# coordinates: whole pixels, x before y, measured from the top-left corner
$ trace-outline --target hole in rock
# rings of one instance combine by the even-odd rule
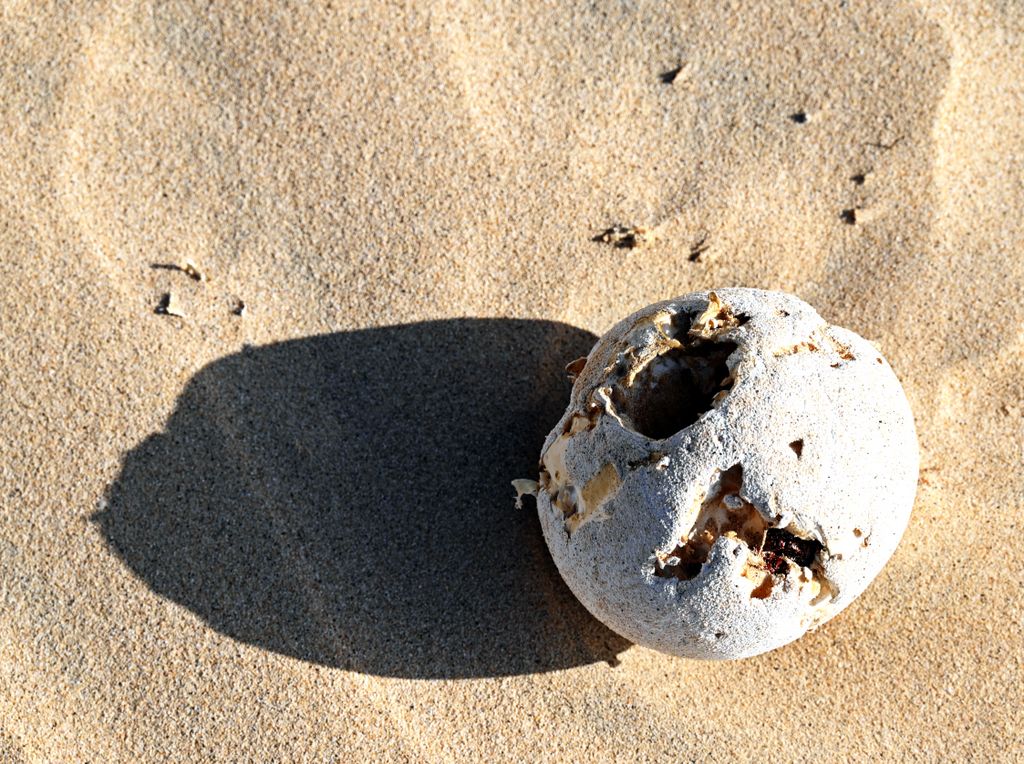
[[[697,577],[703,565],[707,560],[715,540],[722,535],[731,535],[743,541],[752,549],[760,548],[768,523],[754,506],[740,496],[743,474],[741,465],[736,465],[721,474],[717,487],[705,500],[691,531],[671,552],[658,554],[655,575],[690,580]]]
[[[801,567],[809,567],[813,562],[822,548],[822,544],[814,539],[802,539],[780,528],[769,528],[765,536],[763,547],[761,551],[769,569],[791,561]]]
[[[792,441],[789,445],[799,459],[802,455],[804,443],[803,439],[799,439]]]
[[[823,547],[821,543],[813,539],[803,539],[786,530],[772,526],[753,505],[741,496],[743,473],[741,465],[737,464],[722,473],[704,501],[689,533],[683,536],[670,552],[656,552],[655,576],[688,580],[696,578],[707,561],[716,539],[724,535],[742,542],[749,551],[748,566],[761,571],[764,578],[758,578],[750,597],[762,599],[769,597],[775,582],[772,576],[787,576],[792,564],[802,568],[812,567]]]
[[[615,398],[620,414],[638,433],[655,440],[665,439],[691,425],[731,388],[734,382],[726,361],[737,346],[731,342],[710,342],[698,339],[685,338],[682,346],[669,350],[651,361],[636,376],[631,385],[617,388]]]

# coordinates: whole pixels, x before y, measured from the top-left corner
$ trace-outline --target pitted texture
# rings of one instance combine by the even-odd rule
[[[604,623],[635,642],[681,656],[710,659],[742,658],[780,647],[834,616],[866,588],[895,550],[909,518],[917,484],[918,452],[911,411],[895,374],[872,344],[848,330],[830,326],[809,305],[788,294],[741,288],[691,294],[645,308],[619,323],[597,342],[584,364],[571,364],[576,378],[568,410],[544,443],[537,502],[545,537],[559,570],[577,597]]]

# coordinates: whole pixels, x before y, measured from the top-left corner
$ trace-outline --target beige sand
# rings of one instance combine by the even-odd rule
[[[73,3],[66,6],[11,0],[0,14],[0,313],[3,323],[0,489],[0,759],[7,761],[684,761],[1015,760],[1024,732],[1022,596],[1024,476],[1024,12],[1012,3],[836,3],[765,10],[761,4],[600,4],[431,2],[404,9],[376,3]],[[904,383],[917,417],[924,469],[913,519],[897,555],[861,599],[816,633],[763,657],[724,665],[677,660],[626,644],[590,619],[556,576],[531,512],[514,512],[510,478],[527,476],[568,391],[560,370],[615,320],[650,301],[726,284],[792,290],[832,321],[878,341]],[[655,229],[644,247],[620,248],[590,239],[614,224]],[[190,258],[208,279],[164,267]],[[154,313],[166,292],[184,317]]]

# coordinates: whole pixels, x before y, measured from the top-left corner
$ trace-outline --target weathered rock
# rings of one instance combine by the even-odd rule
[[[751,289],[724,289],[709,293],[694,293],[642,309],[602,336],[585,361],[568,365],[576,379],[568,409],[543,446],[537,505],[545,537],[561,574],[581,602],[609,627],[637,643],[680,656],[708,659],[746,658],[784,645],[834,616],[863,591],[893,554],[909,518],[917,484],[918,454],[912,415],[897,377],[873,345],[850,331],[828,325],[811,307],[792,295]]]

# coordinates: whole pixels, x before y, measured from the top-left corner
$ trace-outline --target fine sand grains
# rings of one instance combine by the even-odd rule
[[[690,760],[1012,760],[1024,721],[1020,528],[1024,442],[1024,169],[1024,11],[1011,3],[558,3],[452,0],[393,7],[373,2],[13,3],[0,12],[0,435],[0,758],[13,761]],[[824,628],[761,658],[707,666],[629,645],[589,617],[557,577],[532,510],[517,512],[508,480],[533,474],[544,435],[568,402],[563,370],[619,318],[646,304],[722,284],[788,291],[814,305],[824,320],[877,342],[908,394],[921,446],[922,480],[904,542],[873,585]],[[592,239],[619,226],[633,232],[633,247]],[[183,317],[156,314],[163,295],[172,293]],[[153,265],[193,263],[208,281]]]

